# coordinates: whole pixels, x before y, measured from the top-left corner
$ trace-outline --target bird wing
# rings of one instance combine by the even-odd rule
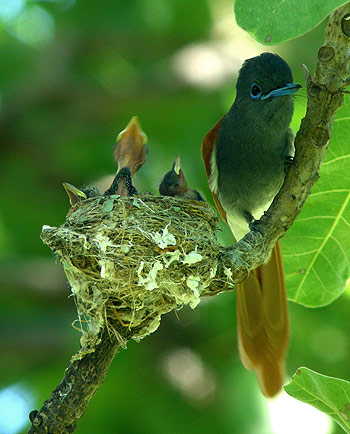
[[[204,138],[201,146],[202,154],[208,180],[210,179],[211,173],[211,168],[212,156],[215,149],[215,144],[218,138],[219,128],[223,118],[223,116],[206,135]],[[211,191],[215,205],[223,221],[227,222],[226,212],[222,206],[217,195],[214,191]]]

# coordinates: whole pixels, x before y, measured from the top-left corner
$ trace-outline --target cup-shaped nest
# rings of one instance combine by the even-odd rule
[[[91,345],[91,341],[105,325],[115,331],[114,324],[129,328],[134,339],[140,339],[157,329],[162,314],[189,304],[194,309],[200,300],[200,296],[216,277],[220,246],[217,241],[216,232],[218,221],[215,211],[208,204],[179,198],[158,197],[150,195],[142,195],[137,197],[127,198],[116,196],[92,198],[76,204],[69,212],[65,223],[59,227],[44,226],[41,235],[43,242],[48,245],[62,263],[76,301],[78,313],[81,323],[87,323],[86,330],[83,334],[82,345]],[[115,333],[116,338],[122,340],[120,333]]]

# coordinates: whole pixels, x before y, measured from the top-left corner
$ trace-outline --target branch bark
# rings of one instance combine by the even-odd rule
[[[52,393],[49,399],[45,401],[40,411],[32,411],[29,416],[32,423],[29,434],[39,434],[58,433],[62,434],[75,432],[77,421],[81,418],[85,411],[87,404],[103,382],[113,358],[120,348],[120,343],[110,338],[106,329],[101,332],[100,339],[100,343],[96,345],[94,352],[87,354],[80,359],[78,353],[72,360],[67,369],[61,382]]]
[[[307,112],[296,137],[295,163],[289,170],[283,187],[264,216],[252,226],[251,231],[236,245],[226,248],[221,247],[216,240],[213,213],[206,205],[197,205],[181,199],[144,196],[136,200],[109,198],[98,198],[83,202],[68,216],[66,224],[59,228],[43,227],[42,239],[59,257],[64,266],[74,294],[79,300],[81,311],[92,318],[89,331],[83,335],[81,350],[72,359],[63,379],[39,411],[33,411],[30,415],[31,423],[30,434],[55,434],[72,433],[85,411],[89,401],[103,382],[115,354],[131,337],[139,339],[156,330],[162,314],[188,303],[194,308],[199,296],[214,295],[233,288],[234,283],[243,281],[250,271],[264,262],[274,244],[282,237],[295,220],[319,176],[319,169],[328,145],[335,114],[342,103],[344,88],[349,82],[350,60],[349,56],[350,40],[348,20],[350,3],[331,13],[325,33],[325,42],[318,52],[318,64],[313,77],[305,70],[308,101]],[[135,228],[134,237],[144,236],[143,251],[150,264],[145,275],[145,263],[139,258],[137,269],[128,268],[128,248],[132,248],[132,238],[125,245],[125,238],[133,224]],[[131,297],[121,288],[111,296],[111,281],[115,287],[119,285],[117,278],[120,272],[127,270],[133,293]],[[171,228],[177,239],[176,247],[170,243],[163,225],[164,221],[171,221]],[[123,252],[123,263],[111,258],[110,246],[119,241],[117,253]],[[148,223],[154,226],[146,233],[142,225],[151,213],[153,220]],[[116,234],[124,224],[121,242]],[[103,298],[98,307],[96,301],[99,296]],[[114,235],[110,245],[105,241]],[[201,233],[193,236],[193,230]],[[205,249],[199,250],[202,242]],[[194,238],[188,238],[189,231]],[[93,240],[99,239],[98,246]],[[163,226],[163,234],[158,231]],[[114,267],[119,267],[114,275]]]

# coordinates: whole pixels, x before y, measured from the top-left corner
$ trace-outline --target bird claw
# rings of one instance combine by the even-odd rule
[[[262,232],[262,230],[260,228],[261,223],[260,220],[255,220],[255,219],[249,223],[249,227],[250,231],[255,232],[263,233]]]
[[[285,172],[287,172],[291,166],[296,165],[295,160],[293,156],[286,156],[285,160],[285,164],[284,168]]]

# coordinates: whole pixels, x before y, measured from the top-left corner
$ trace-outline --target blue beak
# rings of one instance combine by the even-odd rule
[[[260,100],[264,100],[269,98],[281,96],[286,95],[292,95],[296,93],[302,86],[300,84],[292,83],[288,83],[287,85],[281,88],[275,89],[271,91],[267,94],[262,96]]]

